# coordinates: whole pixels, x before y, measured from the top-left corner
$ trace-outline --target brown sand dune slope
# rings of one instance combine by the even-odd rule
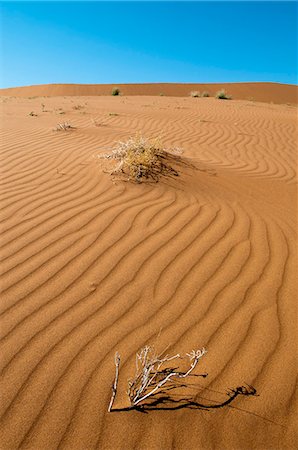
[[[296,162],[296,107],[237,101],[221,101],[210,98],[137,97],[6,98],[2,99],[1,204],[1,397],[1,449],[151,449],[295,449],[294,425],[296,374]],[[114,354],[117,349],[122,357],[119,388],[115,406],[127,406],[124,392],[126,381],[134,372],[134,355],[145,343],[157,341],[158,350],[168,347],[168,353],[184,352],[205,346],[209,353],[200,361],[200,371],[210,373],[206,379],[194,378],[187,394],[199,402],[217,405],[226,400],[226,390],[247,383],[255,387],[259,396],[251,397],[239,396],[230,406],[207,410],[184,408],[175,410],[157,409],[146,414],[136,411],[107,413],[114,373]],[[149,138],[160,136],[166,146],[180,146],[198,167],[197,171],[186,169],[178,179],[152,184],[112,183],[110,176],[102,172],[93,156],[137,132]],[[70,132],[54,132],[53,127],[61,121],[68,121],[77,128]]]
[[[262,83],[252,82],[250,83],[219,83],[209,84],[187,83],[156,83],[134,84],[119,84],[120,91],[126,96],[137,95],[156,96],[162,94],[168,96],[189,96],[191,91],[209,92],[210,96],[214,96],[217,91],[224,89],[235,99],[249,100],[265,102],[271,102],[279,104],[298,104],[298,86],[275,83]],[[4,95],[20,97],[41,96],[88,96],[111,95],[112,90],[115,85],[107,84],[50,84],[48,85],[38,85],[4,89],[0,89],[0,95]]]

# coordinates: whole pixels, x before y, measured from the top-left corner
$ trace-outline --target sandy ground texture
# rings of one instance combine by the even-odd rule
[[[21,448],[38,450],[59,449],[85,450],[100,449],[192,450],[197,449],[295,449],[294,417],[297,398],[295,394],[297,368],[296,301],[296,156],[297,108],[292,106],[208,98],[150,97],[81,97],[1,98],[2,155],[1,160],[1,358],[2,370],[1,393],[1,449],[6,450]],[[127,379],[134,374],[135,354],[146,343],[154,343],[159,351],[168,346],[168,353],[183,353],[205,346],[208,351],[199,364],[197,373],[209,372],[207,378],[193,377],[184,395],[209,408],[181,407],[177,396],[170,411],[164,403],[149,411],[107,412],[114,374],[114,356],[116,349],[122,355],[116,408],[128,406],[125,392]],[[184,169],[179,178],[154,184],[113,183],[109,174],[103,172],[94,156],[138,132],[149,138],[159,136],[166,146],[180,146],[198,169]],[[226,405],[227,389],[250,384],[257,390],[258,397],[241,395]],[[71,131],[52,131],[56,125],[66,121],[77,128]]]
[[[201,93],[206,92],[211,96],[215,96],[216,92],[223,89],[235,99],[273,103],[280,104],[298,104],[298,86],[288,84],[251,82],[249,83],[214,83],[210,84],[186,83],[155,83],[133,84],[121,84],[117,85],[123,95],[129,96],[133,95],[158,96],[162,95],[169,96],[180,96],[184,97],[189,96],[191,92],[197,92]],[[20,87],[4,89],[0,89],[0,95],[14,96],[18,97],[41,96],[91,96],[110,95],[115,85],[107,84],[50,84],[48,85],[40,85]]]

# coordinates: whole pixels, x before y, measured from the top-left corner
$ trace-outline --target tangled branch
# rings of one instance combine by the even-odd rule
[[[190,366],[187,371],[178,371],[176,367],[169,366],[169,362],[179,359],[184,359],[178,354],[171,356],[167,355],[163,357],[156,354],[153,348],[149,346],[145,346],[140,352],[136,354],[136,370],[134,378],[129,380],[127,392],[130,402],[130,407],[133,408],[137,406],[142,402],[166,390],[173,389],[181,386],[178,382],[179,379],[186,378],[191,375],[193,371],[196,367],[200,359],[206,352],[204,348],[201,350],[193,350],[186,355],[190,362]],[[110,412],[112,408],[116,394],[119,373],[120,357],[118,353],[115,354],[115,366],[116,368],[115,379],[112,390],[112,395],[108,410]],[[205,374],[200,376],[207,376]]]

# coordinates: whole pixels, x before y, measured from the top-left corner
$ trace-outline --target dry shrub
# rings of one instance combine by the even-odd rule
[[[141,183],[146,181],[150,181],[158,182],[161,177],[175,177],[179,176],[178,170],[172,166],[182,165],[194,168],[192,164],[185,159],[182,159],[180,155],[183,151],[177,148],[169,149],[163,148],[159,140],[151,141],[139,135],[134,138],[130,138],[125,142],[119,142],[111,152],[107,154],[101,154],[97,156],[99,159],[112,160],[117,161],[116,165],[110,173],[113,175],[117,174],[122,176],[127,181],[132,181],[137,183]]]
[[[227,92],[223,89],[221,90],[220,90],[216,93],[215,97],[218,99],[232,99],[232,97],[226,93]]]
[[[201,95],[201,97],[209,97],[210,95],[208,91],[203,91]]]
[[[140,352],[136,354],[136,369],[134,378],[128,380],[128,386],[127,393],[130,403],[130,408],[134,408],[138,406],[143,402],[148,399],[165,393],[166,391],[181,387],[179,380],[184,379],[191,376],[200,359],[206,352],[204,348],[201,350],[193,350],[184,357],[179,354],[172,356],[167,355],[163,356],[156,353],[153,347],[149,346],[145,346]],[[109,413],[111,411],[116,394],[119,375],[120,355],[116,352],[115,359],[115,363],[116,371],[115,378],[112,390],[112,395],[108,409]],[[189,361],[189,368],[185,371],[180,371],[169,363],[174,360],[187,358]],[[206,376],[206,373],[200,376]]]
[[[195,98],[200,97],[200,93],[197,91],[191,91],[190,94],[191,97]]]
[[[112,90],[112,96],[119,96],[120,94],[120,89],[118,87],[114,87]]]
[[[76,128],[67,122],[63,122],[65,123],[58,123],[56,127],[55,126],[54,131],[70,131],[75,129]]]
[[[167,389],[178,387],[177,380],[188,377],[197,365],[199,360],[206,352],[204,348],[201,350],[193,350],[185,356],[190,360],[190,366],[186,372],[179,371],[174,367],[168,365],[169,362],[175,360],[183,358],[178,354],[170,357],[169,355],[162,357],[156,354],[154,348],[146,345],[136,356],[136,370],[134,378],[128,381],[128,390],[127,392],[130,400],[131,406],[135,406],[156,394]]]
[[[249,385],[231,388],[226,391],[227,398],[221,402],[210,400],[207,403],[199,401],[181,392],[183,388],[193,388],[194,384],[189,381],[194,377],[206,377],[207,373],[199,374],[194,373],[199,361],[206,352],[204,348],[200,350],[193,350],[184,356],[177,354],[173,356],[157,354],[152,346],[147,345],[136,354],[136,367],[134,377],[128,381],[127,394],[129,402],[129,406],[113,409],[113,406],[117,392],[120,364],[120,356],[118,352],[115,355],[115,375],[110,402],[108,408],[108,412],[136,410],[146,412],[147,410],[162,409],[171,410],[185,408],[190,408],[203,409],[207,410],[220,408],[231,404],[239,395],[244,396],[258,396],[257,391],[253,386]],[[187,370],[179,370],[177,362],[185,359],[189,362]]]

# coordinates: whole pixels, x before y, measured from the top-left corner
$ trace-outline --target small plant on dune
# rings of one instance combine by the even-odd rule
[[[114,117],[112,116],[117,116],[120,114],[112,112],[111,112],[110,111],[109,116]]]
[[[65,110],[64,112],[62,108],[59,108],[54,110],[56,114],[63,115],[65,114]]]
[[[167,390],[171,390],[181,386],[179,380],[184,379],[190,376],[197,365],[200,359],[206,352],[204,348],[201,350],[193,350],[184,357],[179,354],[172,356],[167,355],[163,356],[156,353],[153,347],[149,346],[145,346],[140,352],[136,354],[136,369],[134,377],[128,381],[128,385],[127,394],[129,398],[130,408],[135,408],[150,398],[155,397],[159,394],[163,393]],[[112,409],[116,394],[119,375],[120,359],[120,355],[116,352],[115,359],[115,378],[112,390],[112,395],[108,409],[109,413]],[[174,360],[187,358],[189,361],[189,368],[185,371],[180,371],[175,367],[171,366],[170,362]],[[203,378],[208,375],[202,374]]]
[[[159,96],[164,96],[164,93],[160,93]]]
[[[190,94],[191,97],[196,98],[200,97],[200,93],[197,91],[191,91]]]
[[[112,96],[119,96],[120,94],[120,89],[118,87],[114,87],[112,90]]]
[[[210,96],[208,91],[203,91],[201,95],[201,97],[209,97]]]
[[[80,110],[84,108],[86,106],[80,105],[79,104],[74,106],[71,108],[75,110]]]
[[[32,111],[28,114],[33,117],[37,117],[37,114],[33,111]]]
[[[216,93],[215,97],[218,99],[232,99],[232,97],[226,93],[227,92],[223,89],[221,90],[220,90]]]
[[[118,174],[123,176],[128,181],[132,181],[138,183],[151,180],[157,182],[163,177],[175,177],[179,176],[178,170],[171,165],[182,165],[194,168],[192,164],[178,155],[183,152],[176,148],[165,150],[158,140],[152,141],[140,136],[133,137],[124,142],[119,142],[115,148],[110,153],[97,155],[99,159],[114,160],[118,162],[110,173],[113,175]]]
[[[73,126],[67,122],[63,122],[65,123],[58,123],[56,127],[55,126],[54,131],[70,131],[75,129],[76,127]]]
[[[129,406],[117,409],[113,407],[118,387],[120,364],[120,356],[117,351],[115,355],[115,375],[114,382],[112,386],[112,393],[108,408],[108,412],[136,410],[143,411],[158,409],[174,410],[183,408],[202,409],[209,410],[223,407],[228,405],[234,401],[239,395],[248,396],[257,396],[256,390],[252,385],[240,386],[230,389],[226,392],[227,398],[221,402],[216,402],[212,401],[208,404],[199,402],[192,398],[182,393],[184,388],[193,388],[194,384],[187,381],[194,377],[207,377],[208,373],[198,374],[194,373],[200,359],[205,355],[206,351],[204,348],[191,351],[184,356],[177,354],[173,356],[160,354],[157,354],[152,346],[147,345],[136,354],[136,366],[134,378],[128,380],[128,384],[126,392],[128,397]],[[179,370],[176,363],[185,359],[188,363],[186,370]]]

